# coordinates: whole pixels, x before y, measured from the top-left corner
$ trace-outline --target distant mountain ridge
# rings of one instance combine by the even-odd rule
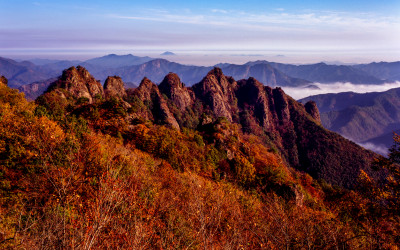
[[[110,75],[119,75],[126,82],[132,83],[126,87],[132,87],[138,85],[143,77],[147,77],[153,81],[158,83],[162,81],[163,76],[170,72],[176,72],[185,84],[189,86],[200,81],[202,78],[212,67],[197,66],[185,65],[161,59],[135,56],[130,54],[126,55],[121,55],[111,54],[104,56],[95,58],[82,62],[78,61],[58,60],[34,59],[32,60],[38,64],[26,61],[20,62],[5,58],[0,58],[0,74],[5,75],[9,80],[10,87],[17,87],[35,82],[46,81],[47,79],[59,76],[62,70],[68,67],[81,65],[92,72],[93,76],[103,82]],[[361,65],[328,65],[324,63],[301,65],[284,64],[265,61],[255,61],[240,65],[225,63],[216,65],[223,70],[224,74],[232,76],[237,79],[252,77],[259,79],[264,85],[275,86],[289,87],[305,86],[312,82],[330,83],[333,82],[351,82],[355,84],[381,84],[385,82],[385,79],[398,79],[396,73],[399,66],[399,62],[389,63],[376,63]]]
[[[37,81],[44,80],[56,76],[43,71],[40,67],[30,62],[26,61],[18,62],[14,60],[0,57],[0,75],[4,75],[8,79],[10,87],[18,87],[25,84]]]
[[[133,54],[123,55],[110,54],[108,55],[87,60],[81,65],[84,66],[88,64],[92,66],[99,67],[105,69],[113,68],[117,68],[129,66],[142,64],[152,60],[154,60],[154,58],[148,57],[142,57],[131,55]]]
[[[255,64],[233,65],[235,64],[222,65],[221,68],[226,75],[230,75],[236,79],[243,79],[253,77],[257,79],[264,84],[272,87],[281,86],[293,87],[304,86],[311,83],[310,81],[292,77],[278,70],[269,64],[259,63],[261,64]]]
[[[252,62],[255,63],[266,63],[288,75],[299,78],[314,82],[325,83],[346,82],[350,82],[354,84],[381,84],[385,82],[384,80],[375,77],[370,75],[366,72],[349,65],[329,65],[325,63],[310,64],[304,65],[297,65],[277,63],[262,61],[264,62]]]
[[[362,70],[373,76],[374,76],[380,79],[384,79],[400,81],[400,61],[396,61],[398,62],[381,62],[377,63],[375,62],[368,64],[366,64],[354,65],[354,67]]]
[[[350,92],[335,94],[325,94],[307,97],[299,101],[303,103],[311,100],[315,101],[321,113],[321,119],[323,126],[330,130],[337,132],[348,138],[360,143],[373,142],[385,145],[388,149],[393,143],[392,137],[394,132],[400,130],[400,87],[383,92],[377,92],[361,94]]]

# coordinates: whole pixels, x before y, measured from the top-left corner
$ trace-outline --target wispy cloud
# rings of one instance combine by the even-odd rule
[[[400,17],[379,16],[369,13],[356,13],[317,11],[310,11],[302,13],[295,13],[285,12],[284,9],[279,9],[278,11],[264,14],[256,14],[240,11],[217,9],[212,9],[209,13],[204,12],[199,14],[187,13],[186,15],[178,14],[164,10],[165,11],[152,12],[152,15],[133,15],[135,16],[113,14],[109,17],[139,20],[143,20],[163,22],[172,22],[194,24],[211,24],[238,27],[242,26],[247,27],[262,28],[268,25],[276,25],[298,27],[302,26],[305,30],[314,27],[322,27],[320,28],[332,27],[349,29],[368,28],[392,28],[399,27],[394,25],[400,25]]]
[[[236,9],[206,8],[199,10],[185,6],[181,9],[163,9],[162,7],[130,9],[109,8],[98,11],[87,11],[88,5],[78,9],[72,3],[68,7],[57,3],[51,3],[44,2],[47,11],[56,7],[60,9],[67,9],[74,13],[86,13],[81,15],[68,15],[60,16],[58,22],[50,23],[39,18],[34,18],[35,22],[11,22],[0,29],[0,44],[4,49],[57,46],[61,44],[76,47],[80,41],[86,47],[86,41],[94,41],[94,45],[103,46],[107,43],[108,48],[126,48],[127,44],[132,44],[130,48],[147,49],[161,49],[168,45],[168,49],[190,49],[256,51],[275,51],[274,54],[284,51],[312,52],[317,53],[323,51],[348,51],[362,50],[367,52],[387,49],[392,57],[400,48],[400,17],[389,16],[385,17],[379,16],[369,13],[359,13],[306,10],[290,11],[283,8],[279,8],[266,11],[261,9],[256,12]],[[11,31],[20,31],[20,33],[11,36],[7,35]],[[109,37],[119,37],[114,41],[110,41]]]
[[[211,12],[215,13],[219,13],[226,14],[230,12],[228,10],[218,9],[212,9]]]
[[[175,23],[192,24],[212,24],[217,25],[222,23],[217,22],[213,22],[208,20],[202,15],[186,15],[188,16],[180,15],[175,15],[166,13],[155,16],[132,16],[115,15],[113,14],[108,17],[121,19],[140,20],[145,21],[166,22]]]
[[[366,13],[329,12],[325,11],[301,11],[297,13],[284,11],[274,11],[267,13],[260,13],[256,14],[242,11],[232,10],[211,9],[203,12],[185,11],[149,11],[132,15],[110,14],[108,18],[150,22],[145,24],[154,33],[167,31],[158,29],[160,25],[177,23],[181,25],[168,32],[175,33],[185,32],[187,37],[196,36],[196,33],[202,34],[201,41],[212,38],[214,45],[223,44],[228,47],[262,49],[276,49],[293,48],[313,50],[317,49],[321,50],[348,49],[366,49],[371,50],[376,48],[399,49],[398,40],[400,36],[400,17],[381,17]],[[204,44],[208,45],[211,40]]]

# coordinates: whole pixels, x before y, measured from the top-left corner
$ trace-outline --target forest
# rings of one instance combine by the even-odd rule
[[[219,86],[230,84],[243,93],[248,83],[235,81],[224,76],[211,76],[188,92],[193,101],[183,109],[177,103],[170,87],[146,93],[144,84],[121,95],[110,94],[112,89],[96,92],[91,84],[78,79],[90,76],[72,70],[64,74],[48,91],[33,102],[27,101],[22,93],[7,86],[7,78],[0,79],[0,249],[275,249],[397,249],[400,245],[400,168],[400,136],[395,135],[394,144],[387,158],[368,152],[361,151],[353,157],[369,157],[373,163],[370,167],[350,169],[351,158],[343,153],[347,149],[357,151],[356,146],[323,129],[316,118],[304,111],[304,107],[277,91],[272,92],[275,98],[286,98],[287,102],[275,104],[288,112],[277,112],[276,128],[268,131],[261,125],[260,110],[243,97],[223,91],[231,108],[227,108],[232,116],[219,116],[216,107],[215,91],[200,98],[198,93],[206,90],[206,84],[217,77]],[[326,169],[318,173],[326,161],[339,162],[341,158],[349,163],[348,170]],[[344,178],[349,184],[338,182],[328,173],[345,173],[353,176]],[[87,83],[89,96],[76,89],[80,82]],[[168,121],[173,117],[177,120],[178,128]],[[315,145],[311,151],[303,145]]]

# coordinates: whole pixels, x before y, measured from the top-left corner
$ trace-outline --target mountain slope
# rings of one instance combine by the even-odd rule
[[[28,84],[23,85],[19,87],[18,88],[19,91],[23,92],[28,100],[34,100],[45,92],[48,88],[57,78],[52,78],[42,81],[35,82]]]
[[[14,87],[18,87],[27,83],[36,81],[45,80],[49,78],[47,72],[45,72],[37,66],[32,63],[25,61],[21,62],[17,62],[13,60],[5,58],[0,57],[0,75],[3,75],[8,78],[9,86]]]
[[[331,130],[339,133],[346,137],[358,142],[364,142],[376,139],[384,135],[389,134],[400,128],[400,89],[396,88],[385,92],[360,94],[350,92],[344,93],[320,95],[308,97],[299,101],[304,102],[311,100],[315,101],[321,112],[321,118],[323,126]],[[392,140],[387,140],[384,144],[387,146],[391,145]]]
[[[225,102],[225,112],[230,112],[234,122],[237,111],[243,120],[272,132],[275,128],[278,137],[293,124],[299,139],[298,148],[307,147],[317,149],[306,157],[313,161],[339,161],[346,154],[356,159],[366,152],[357,146],[345,154],[340,146],[346,144],[341,136],[328,134],[313,117],[317,117],[314,104],[303,106],[284,94],[282,90],[265,87],[253,78],[237,82],[217,69],[210,71],[194,89],[185,87],[175,73],[168,74],[159,87],[144,78],[139,88],[125,93],[120,77],[109,77],[104,90],[83,67],[70,67],[36,103],[26,101],[22,93],[8,87],[6,78],[0,76],[0,178],[1,236],[0,247],[6,249],[24,248],[33,249],[78,249],[82,248],[105,249],[169,248],[220,249],[299,249],[308,248],[323,249],[332,247],[341,249],[392,248],[398,244],[399,213],[397,208],[388,207],[365,172],[361,172],[361,189],[348,190],[332,186],[290,167],[271,143],[267,145],[264,137],[242,132],[238,124],[220,116],[220,100]],[[153,124],[158,121],[150,116],[148,120],[140,120],[141,110],[156,114],[162,106],[169,109],[178,119],[177,113],[201,119],[195,130],[184,126],[181,130],[171,127]],[[353,175],[355,161],[351,161],[340,170]],[[99,91],[90,103],[82,98],[82,93],[95,94],[93,88]],[[257,131],[257,127],[248,127],[249,131]],[[317,151],[321,142],[324,152]],[[187,108],[173,110],[182,104]],[[250,98],[249,93],[255,94],[257,98]]]
[[[153,58],[147,57],[142,57],[131,55],[133,54],[123,55],[110,54],[108,55],[87,60],[81,65],[86,67],[86,63],[87,64],[98,67],[103,69],[116,68],[142,64],[147,62],[153,60]]]

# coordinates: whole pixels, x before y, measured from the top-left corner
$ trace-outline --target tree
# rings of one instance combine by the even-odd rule
[[[382,204],[387,209],[390,214],[395,215],[400,215],[400,135],[394,133],[394,144],[389,150],[389,154],[387,158],[382,156],[376,159],[373,166],[375,170],[382,171],[386,171],[387,175],[385,182],[379,185],[379,191]]]

